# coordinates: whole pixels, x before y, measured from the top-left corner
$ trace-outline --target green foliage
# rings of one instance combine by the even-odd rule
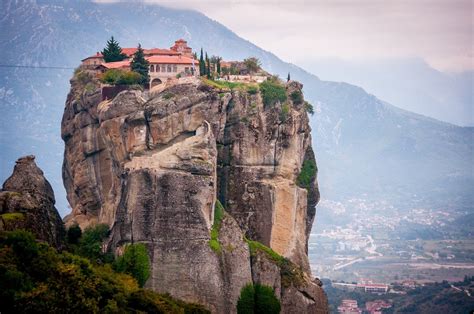
[[[250,73],[254,73],[258,72],[261,68],[261,63],[259,59],[254,57],[251,57],[243,60],[244,63],[246,68],[249,72]]]
[[[141,77],[140,84],[144,85],[149,83],[149,62],[145,59],[144,50],[142,49],[140,44],[139,43],[137,50],[134,54],[131,62],[130,65],[132,71],[138,73]]]
[[[218,80],[202,79],[203,82],[208,85],[215,88],[222,89],[229,89],[231,90],[243,88],[249,84],[238,82],[232,82],[220,80]]]
[[[258,284],[252,285],[253,284],[248,284],[242,288],[237,304],[237,314],[251,314],[255,313],[276,314],[280,313],[281,309],[280,303],[278,299],[275,295],[273,288],[265,285]]]
[[[130,275],[135,278],[140,286],[141,288],[145,284],[148,279],[150,275],[150,259],[147,252],[146,246],[141,243],[136,244],[131,244],[126,246],[125,249],[124,254],[117,259],[115,263],[115,269],[119,272],[126,273]]]
[[[74,76],[77,81],[78,82],[79,82],[81,86],[85,86],[93,81],[93,77],[92,77],[91,73],[85,70],[79,68],[75,70]]]
[[[103,242],[109,235],[109,227],[105,224],[98,224],[91,227],[86,228],[79,242],[78,249],[78,253],[82,256],[92,260],[95,262],[102,263],[109,262],[114,258],[110,255],[103,251],[102,246]]]
[[[70,244],[78,244],[80,239],[82,235],[82,231],[78,224],[75,224],[68,228],[67,233],[67,242]]]
[[[310,188],[311,184],[316,176],[317,171],[317,167],[315,161],[313,160],[304,160],[300,173],[297,178],[296,182],[298,186],[308,189]]]
[[[175,95],[173,93],[167,92],[169,93],[165,93],[163,96],[164,99],[168,100],[174,97]]]
[[[312,104],[307,101],[304,102],[304,107],[307,113],[311,114],[312,116],[314,113],[314,109],[312,105]]]
[[[302,270],[296,265],[284,257],[280,255],[270,248],[259,242],[245,239],[249,246],[251,256],[256,256],[260,252],[264,253],[270,260],[280,267],[281,280],[282,286],[287,287],[293,285],[297,286],[301,285],[304,281],[304,276]]]
[[[101,75],[100,80],[104,83],[115,85],[127,85],[142,84],[143,80],[142,76],[138,72],[116,69],[110,69]]]
[[[253,284],[249,283],[242,288],[241,291],[237,304],[237,313],[240,314],[253,314],[255,310],[255,290]]]
[[[2,312],[9,313],[15,312],[22,313],[61,313],[65,311],[73,313],[131,312],[174,313],[210,313],[200,306],[176,300],[167,295],[162,295],[146,290],[140,289],[135,279],[129,275],[114,272],[110,265],[96,265],[85,258],[66,252],[60,253],[46,244],[36,242],[32,233],[22,230],[0,233],[0,305]],[[103,232],[96,231],[100,239]]]
[[[0,215],[1,219],[5,222],[10,222],[19,220],[23,220],[25,217],[26,216],[22,213],[18,212],[13,212],[15,213],[8,213],[2,214]]]
[[[287,100],[286,90],[284,86],[277,80],[267,80],[259,84],[262,95],[263,102],[266,107],[274,106],[278,102],[282,103]]]
[[[202,47],[200,52],[199,67],[199,75],[202,76],[206,75],[206,68],[203,54],[203,50]]]
[[[106,46],[102,52],[103,57],[105,62],[110,62],[121,61],[128,57],[123,53],[121,48],[119,44],[114,38],[113,35],[107,42]]]
[[[214,220],[213,225],[211,231],[211,238],[209,241],[209,245],[212,250],[217,253],[221,253],[221,247],[218,239],[219,233],[220,228],[222,220],[225,214],[225,210],[219,200],[216,200],[214,212]]]
[[[290,108],[288,104],[288,103],[284,102],[281,108],[280,115],[280,121],[283,122],[288,118],[288,115]]]
[[[251,95],[254,95],[258,93],[258,86],[253,85],[249,85],[247,88],[247,92]]]
[[[293,103],[298,105],[303,103],[303,95],[301,91],[293,91],[290,95],[290,97],[293,102]]]

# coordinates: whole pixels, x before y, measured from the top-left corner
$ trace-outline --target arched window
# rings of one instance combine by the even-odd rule
[[[156,72],[160,72],[160,65],[156,65]]]
[[[153,64],[152,66],[151,64],[150,68],[150,72],[154,72],[154,68],[155,69]]]
[[[171,65],[168,65],[167,68],[167,72],[172,72],[172,68]]]

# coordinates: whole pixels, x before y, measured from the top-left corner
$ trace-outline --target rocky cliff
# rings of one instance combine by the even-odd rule
[[[99,85],[86,73],[77,73],[72,80],[62,123],[62,137],[65,143],[63,178],[72,212],[66,219],[66,223],[78,222],[82,227],[99,222],[110,224],[112,231],[108,248],[119,255],[125,243],[138,242],[146,244],[152,261],[152,275],[146,285],[160,292],[167,292],[181,299],[204,304],[215,313],[234,312],[241,288],[247,283],[256,282],[272,286],[280,299],[283,313],[327,313],[327,302],[322,288],[311,278],[307,254],[307,242],[319,195],[314,174],[302,173],[307,164],[315,164],[307,115],[299,83],[291,82],[283,86],[288,101],[265,102],[256,87],[239,85],[232,89],[215,82],[193,78],[183,78],[145,92],[137,88],[121,92],[111,100],[102,101]],[[220,214],[220,202],[226,211]]]
[[[17,160],[12,174],[4,183],[0,193],[0,231],[10,231],[18,229],[24,229],[29,230],[35,235],[37,239],[47,242],[52,246],[58,248],[62,248],[65,231],[62,220],[57,210],[54,206],[55,202],[54,194],[50,184],[46,179],[43,174],[34,161],[35,156],[25,156]]]

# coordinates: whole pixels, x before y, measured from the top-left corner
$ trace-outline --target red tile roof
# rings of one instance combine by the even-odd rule
[[[130,61],[128,60],[122,60],[124,61],[111,62],[105,63],[101,63],[101,65],[109,69],[127,68],[130,66]]]

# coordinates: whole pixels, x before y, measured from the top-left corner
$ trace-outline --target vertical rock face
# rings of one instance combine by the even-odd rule
[[[66,219],[66,223],[78,222],[82,227],[99,222],[109,224],[113,231],[107,246],[119,255],[125,243],[141,242],[147,245],[152,262],[152,275],[146,286],[161,292],[167,292],[182,299],[205,304],[214,312],[234,312],[241,288],[250,282],[270,281],[282,302],[283,312],[294,312],[296,302],[301,305],[297,312],[327,311],[325,292],[311,280],[307,254],[307,241],[319,196],[314,178],[306,188],[298,187],[297,178],[305,160],[314,160],[307,115],[302,102],[293,103],[290,97],[287,103],[265,108],[260,93],[250,93],[243,87],[232,91],[218,88],[206,81],[194,78],[184,78],[147,92],[136,90],[123,91],[112,100],[100,101],[100,91],[92,80],[87,88],[77,79],[72,80],[62,124],[62,136],[65,142],[65,155],[63,167],[64,182],[73,211]],[[301,280],[282,284],[282,266],[268,258],[273,267],[269,273],[257,257],[258,252],[251,252],[245,238],[263,243],[284,257],[302,273]],[[228,211],[218,225],[218,248],[210,246],[217,197]],[[292,82],[286,85],[287,94],[302,91],[300,83]]]
[[[57,210],[54,206],[55,202],[54,194],[50,184],[46,179],[43,174],[34,161],[35,156],[25,156],[17,160],[13,173],[4,183],[0,195],[0,230],[6,230],[25,229],[34,233],[37,239],[44,241],[57,248],[62,248],[65,231],[64,226],[61,218]]]

